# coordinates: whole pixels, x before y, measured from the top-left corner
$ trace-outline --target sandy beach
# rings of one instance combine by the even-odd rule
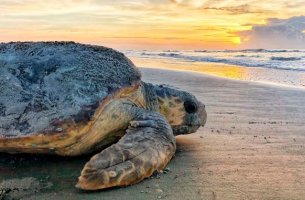
[[[69,159],[44,156],[16,156],[0,154],[0,186],[16,185],[18,186],[27,185],[28,189],[21,191],[11,191],[11,197],[27,199],[156,199],[273,199],[304,199],[305,193],[305,112],[305,90],[293,88],[281,87],[215,77],[192,72],[173,71],[157,69],[141,68],[144,81],[162,84],[168,84],[193,93],[206,105],[208,116],[207,124],[194,134],[177,137],[177,154],[168,166],[166,174],[157,175],[136,185],[128,187],[88,193],[78,191],[73,186],[83,166],[90,156]]]
[[[189,72],[177,72],[162,70],[142,69],[145,79],[153,83],[164,82],[194,93],[207,106],[208,120],[206,127],[202,128],[195,134],[178,137],[179,150],[172,166],[179,163],[184,166],[179,168],[180,172],[186,172],[185,177],[180,180],[178,185],[171,190],[176,190],[173,194],[169,195],[169,199],[178,199],[183,195],[185,199],[304,199],[305,171],[305,125],[304,121],[305,117],[305,90],[300,90],[227,79],[201,75]]]
[[[247,1],[237,0],[60,0],[52,1],[16,0],[0,0],[0,200],[192,200],[305,200],[305,0],[283,0],[275,1],[251,0]],[[157,85],[141,84],[141,81]],[[192,96],[188,93],[193,94],[205,107]]]

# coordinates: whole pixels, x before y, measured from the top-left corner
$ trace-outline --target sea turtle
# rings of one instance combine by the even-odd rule
[[[84,167],[75,187],[85,190],[94,190],[134,184],[152,175],[153,171],[162,170],[171,159],[176,150],[175,135],[193,133],[206,122],[206,116],[205,106],[189,93],[163,85],[154,85],[141,81],[141,74],[132,62],[120,52],[105,47],[81,44],[72,42],[13,42],[0,44],[0,152],[20,153],[55,154],[62,156],[76,156],[98,151]]]

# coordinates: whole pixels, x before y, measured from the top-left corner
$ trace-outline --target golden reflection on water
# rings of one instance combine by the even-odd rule
[[[249,75],[248,70],[247,68],[231,65],[230,65],[215,63],[190,62],[169,61],[165,59],[150,58],[148,59],[135,57],[131,57],[129,58],[133,61],[136,66],[141,67],[157,68],[166,69],[182,70],[187,71],[194,71],[217,76],[229,78],[241,80],[246,80],[250,78]]]
[[[184,60],[178,60],[163,58],[156,58],[148,57],[150,58],[140,57],[130,57],[137,67],[156,68],[178,70],[197,72],[216,76],[221,77],[239,80],[244,80],[258,82],[280,86],[291,87],[295,87],[305,89],[305,72],[300,72],[288,70],[269,69],[258,67],[244,67],[240,66],[217,63],[201,62],[191,62]]]

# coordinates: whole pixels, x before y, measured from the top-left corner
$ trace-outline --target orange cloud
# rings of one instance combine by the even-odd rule
[[[246,38],[240,37],[239,32],[250,30],[255,25],[264,24],[268,18],[287,18],[304,13],[305,5],[299,0],[292,2],[285,0],[270,1],[254,0],[221,0],[217,1],[203,0],[171,0],[167,1],[161,0],[106,0],[102,1],[94,0],[77,0],[73,1],[67,0],[42,1],[28,0],[18,1],[0,0],[1,4],[0,9],[1,16],[0,21],[0,41],[25,40],[72,40],[89,43],[102,44],[118,48],[134,48],[143,49],[156,48],[199,49],[208,48],[214,49],[225,48],[237,48],[245,42]]]

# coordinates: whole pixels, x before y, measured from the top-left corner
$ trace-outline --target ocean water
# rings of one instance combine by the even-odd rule
[[[198,71],[205,73],[208,73],[229,78],[230,78],[277,84],[288,86],[305,87],[305,50],[295,50],[287,49],[277,50],[255,49],[246,49],[244,50],[198,50],[176,51],[169,50],[155,51],[149,51],[145,50],[141,51],[136,51],[130,50],[125,52],[127,56],[132,58],[139,67],[155,67],[150,63],[155,63],[162,68],[162,65],[171,63],[174,65],[170,67],[174,69],[177,65],[177,69],[181,69],[181,64],[185,70]],[[226,73],[220,73],[223,69]],[[195,66],[196,70],[193,70]]]

